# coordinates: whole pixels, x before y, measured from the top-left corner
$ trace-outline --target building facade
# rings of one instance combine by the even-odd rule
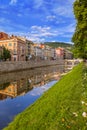
[[[65,50],[64,53],[64,59],[73,59],[73,53],[71,51],[67,50]]]
[[[20,37],[13,36],[9,37],[8,35],[8,38],[6,34],[6,37],[4,36],[0,38],[0,46],[3,47],[4,47],[10,51],[11,57],[11,61],[25,61],[26,57],[26,40],[24,39],[18,38]]]
[[[34,43],[32,41],[28,40],[26,40],[26,54],[27,60],[34,59]]]
[[[59,58],[63,59],[64,57],[64,48],[58,47],[60,48],[57,48],[55,49],[56,53],[56,59],[61,59]]]

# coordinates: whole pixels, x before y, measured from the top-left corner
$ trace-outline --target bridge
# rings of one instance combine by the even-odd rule
[[[68,60],[70,59],[65,59],[65,72],[66,72],[72,69],[73,67],[82,62],[82,59],[74,59],[70,60],[72,59]]]

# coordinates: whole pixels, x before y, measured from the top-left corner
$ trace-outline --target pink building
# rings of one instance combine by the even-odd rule
[[[64,58],[64,48],[58,47],[60,48],[56,48],[55,50],[56,52],[56,56],[57,60],[59,58]]]

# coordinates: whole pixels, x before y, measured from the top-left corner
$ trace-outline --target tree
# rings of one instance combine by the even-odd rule
[[[11,55],[9,50],[4,47],[3,48],[3,52],[1,56],[1,59],[6,61],[6,60],[11,58]]]
[[[76,21],[77,21],[76,26],[75,33],[74,33],[72,38],[72,42],[74,42],[74,47],[73,51],[76,57],[83,58],[83,59],[87,59],[87,0],[76,0],[73,5],[73,8]]]

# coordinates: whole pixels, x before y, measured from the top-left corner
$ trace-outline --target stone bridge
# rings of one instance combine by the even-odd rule
[[[65,72],[66,72],[70,70],[79,63],[82,62],[82,59],[73,59],[71,60],[65,59]]]

